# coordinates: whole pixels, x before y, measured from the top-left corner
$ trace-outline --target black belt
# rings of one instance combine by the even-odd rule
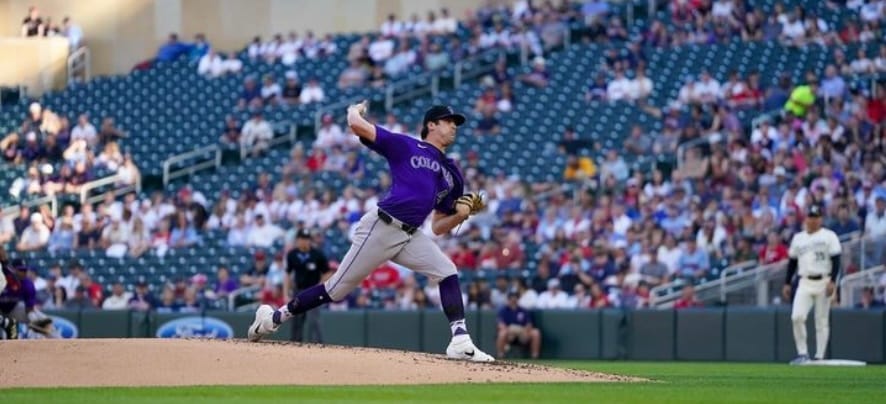
[[[407,224],[400,221],[394,218],[385,212],[380,209],[378,211],[378,215],[381,220],[387,224],[392,225],[399,228],[405,232],[410,235],[414,234],[418,229],[418,227]]]
[[[810,280],[819,280],[823,279],[824,276],[822,275],[808,275],[803,277]]]

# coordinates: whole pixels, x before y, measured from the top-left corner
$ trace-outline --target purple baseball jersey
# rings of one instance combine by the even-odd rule
[[[7,265],[3,265],[3,270],[0,274],[0,276],[6,276],[7,282],[6,289],[0,295],[0,313],[7,314],[11,312],[19,302],[24,302],[27,309],[33,308],[36,304],[36,290],[32,281],[26,277],[19,277],[11,271],[6,270]]]
[[[453,160],[446,157],[441,151],[431,144],[405,135],[393,133],[382,127],[376,125],[376,140],[372,142],[360,139],[369,148],[386,158],[390,168],[392,180],[391,188],[378,204],[379,208],[406,224],[418,227],[422,225],[433,209],[445,214],[455,213],[455,201],[463,194],[464,184],[462,173]]]

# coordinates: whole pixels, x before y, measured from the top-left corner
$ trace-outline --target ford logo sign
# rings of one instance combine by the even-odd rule
[[[47,317],[52,318],[51,335],[44,335],[28,328],[26,324],[21,323],[18,325],[19,337],[21,339],[33,339],[56,338],[73,339],[78,338],[79,330],[77,326],[66,318],[51,315]]]
[[[216,318],[210,317],[189,316],[169,321],[161,325],[157,330],[156,337],[161,338],[204,338],[227,339],[234,337],[233,329],[225,322]]]
[[[56,316],[50,316],[53,321],[53,325],[56,330],[57,336],[61,338],[69,339],[78,338],[79,332],[78,327],[72,322],[64,318]]]

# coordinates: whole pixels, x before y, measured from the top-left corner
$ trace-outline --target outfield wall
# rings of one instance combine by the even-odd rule
[[[552,359],[602,359],[710,361],[785,362],[795,357],[788,307],[780,308],[722,308],[671,310],[538,311],[532,314],[543,335],[542,357]],[[246,329],[252,320],[252,313],[210,312],[191,314],[166,314],[116,311],[84,311],[80,312],[49,312],[65,320],[56,322],[66,337],[95,338],[154,337],[190,337],[245,338]],[[389,348],[441,353],[450,339],[448,325],[441,311],[375,311],[321,312],[321,329],[326,344]],[[886,363],[886,311],[833,309],[831,315],[831,335],[828,351],[830,358],[861,360],[874,363]],[[474,311],[467,314],[467,324],[480,348],[495,353],[496,314],[492,311]],[[287,323],[273,339],[288,340],[291,333]],[[808,329],[810,349],[814,348],[815,330],[810,318]],[[514,351],[511,356],[519,356],[522,352]]]

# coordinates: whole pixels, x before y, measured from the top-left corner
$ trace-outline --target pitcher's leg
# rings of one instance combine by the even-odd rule
[[[403,231],[386,224],[377,217],[377,212],[373,211],[364,215],[356,230],[350,247],[336,272],[325,282],[307,289],[300,293],[285,306],[276,311],[273,315],[273,324],[279,324],[289,319],[292,315],[303,313],[323,304],[344,299],[352,291],[376,268],[383,263],[389,260],[406,241],[408,237]]]
[[[465,320],[464,306],[456,268],[454,264],[429,237],[423,234],[415,234],[409,242],[392,260],[397,263],[429,277],[431,281],[438,283],[442,308],[449,321],[452,335],[452,339],[446,351],[447,355],[451,358],[483,362],[490,362],[495,361],[493,357],[478,349],[473,343],[469,335]]]
[[[438,283],[442,308],[450,323],[453,335],[467,334],[467,328],[464,322],[464,308],[461,291],[456,268],[454,264],[440,249],[433,240],[423,234],[415,234],[406,246],[391,260],[418,273],[424,274],[434,283]]]

